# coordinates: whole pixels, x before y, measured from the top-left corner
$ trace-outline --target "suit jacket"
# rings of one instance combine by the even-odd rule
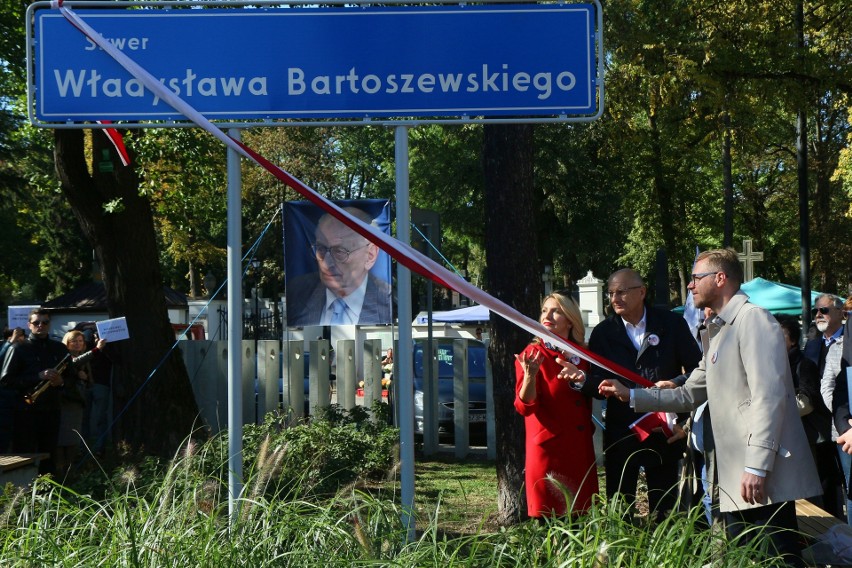
[[[816,364],[810,359],[804,356],[795,345],[788,354],[788,358],[797,394],[803,394],[808,398],[813,408],[811,412],[801,418],[808,440],[812,444],[831,442],[831,427],[832,411],[826,407],[820,388],[821,379]]]
[[[746,466],[767,471],[766,488],[767,504],[779,503],[822,494],[810,448],[798,413],[786,349],[780,327],[774,317],[766,311],[748,302],[745,293],[738,292],[709,326],[703,339],[706,346],[703,359],[684,385],[675,389],[638,389],[634,391],[635,409],[644,412],[652,410],[689,411],[708,399],[717,459],[720,507],[725,512],[762,506],[747,504],[740,496],[741,479]]]
[[[287,302],[287,320],[288,326],[299,327],[319,325],[322,317],[322,311],[325,307],[326,289],[322,283],[318,273],[310,273],[295,278],[292,282],[288,282],[286,294]],[[358,325],[381,324],[391,323],[391,285],[374,275],[368,273],[368,280],[363,304],[358,321]]]
[[[846,338],[843,344],[841,365],[841,369],[836,378],[834,392],[832,400],[834,423],[839,434],[843,434],[851,428],[848,421],[852,416],[850,412],[849,394],[847,376],[847,368],[852,360],[852,325],[852,318],[848,318],[845,325],[844,334]]]
[[[622,318],[614,314],[593,328],[589,342],[590,350],[654,382],[674,379],[685,372],[689,374],[697,365],[701,358],[701,351],[683,317],[668,311],[652,307],[646,307],[646,335],[638,351],[628,336]],[[607,400],[606,416],[605,445],[608,446],[620,440],[620,444],[629,443],[635,438],[628,426],[643,415],[634,411],[626,404],[612,398]],[[651,447],[675,460],[679,459],[684,448],[678,444],[668,444],[662,434],[655,433],[642,443],[642,447]],[[618,378],[598,367],[593,367],[584,392],[597,394],[597,387],[603,379]],[[630,387],[635,386],[631,381],[621,380]]]
[[[62,389],[56,388],[48,388],[37,400],[32,406],[24,406],[23,396],[42,383],[39,374],[42,370],[55,367],[69,353],[65,345],[48,337],[43,339],[38,338],[32,333],[26,341],[12,346],[7,352],[0,375],[0,385],[4,388],[16,391],[17,403],[19,407],[35,411],[58,411]]]
[[[826,357],[828,350],[825,345],[824,337],[821,333],[818,337],[807,341],[802,352],[804,357],[810,360],[817,365],[818,373],[819,377],[821,378],[825,369]]]

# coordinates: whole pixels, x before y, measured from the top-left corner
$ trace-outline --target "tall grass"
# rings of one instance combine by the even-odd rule
[[[674,514],[655,526],[635,526],[619,503],[598,502],[584,517],[530,522],[508,528],[461,536],[443,531],[440,493],[433,508],[416,521],[420,530],[415,541],[407,542],[397,491],[362,483],[361,478],[338,484],[336,491],[329,491],[328,477],[316,477],[326,457],[315,456],[312,468],[301,465],[308,456],[294,454],[296,443],[278,442],[270,435],[259,443],[245,482],[245,497],[238,501],[238,513],[229,524],[225,464],[222,439],[181,452],[154,478],[132,468],[104,478],[109,487],[106,498],[95,499],[43,478],[27,491],[6,489],[0,513],[0,565],[15,567],[165,567],[368,566],[489,567],[699,567],[714,560],[719,567],[772,565],[771,560],[760,561],[756,550],[730,547],[699,528],[700,509],[689,515]],[[295,463],[302,469],[300,476],[281,482],[282,472],[292,472]]]

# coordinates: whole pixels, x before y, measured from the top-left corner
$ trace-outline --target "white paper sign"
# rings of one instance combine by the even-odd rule
[[[98,336],[111,342],[127,339],[129,338],[129,332],[127,326],[125,317],[117,318],[96,322]]]
[[[15,327],[19,327],[23,329],[28,333],[28,327],[29,315],[31,311],[40,307],[39,305],[19,305],[15,306],[8,306],[7,324],[10,329],[14,329]]]

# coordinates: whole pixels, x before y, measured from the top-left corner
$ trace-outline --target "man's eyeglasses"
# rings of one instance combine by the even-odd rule
[[[34,320],[36,321],[32,321],[28,322],[34,327],[47,326],[50,324],[50,320]]]
[[[818,313],[825,315],[826,315],[830,312],[831,308],[827,306],[823,306],[825,307],[821,307],[812,309],[812,316],[814,316]]]
[[[317,259],[322,260],[325,258],[326,254],[330,253],[335,262],[344,263],[348,261],[351,254],[356,251],[369,245],[369,243],[350,250],[339,246],[327,247],[323,245],[315,244],[310,247]]]
[[[700,280],[707,276],[714,275],[719,273],[719,271],[714,271],[710,272],[696,273],[691,274],[693,285],[697,286]]]
[[[630,291],[635,289],[642,288],[641,284],[636,286],[633,286],[623,289],[612,290],[607,292],[607,296],[611,299],[616,296],[623,297],[627,295]]]

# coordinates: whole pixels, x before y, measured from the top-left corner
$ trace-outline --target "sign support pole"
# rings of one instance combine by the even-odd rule
[[[407,528],[407,542],[415,541],[414,503],[414,424],[413,345],[411,323],[413,319],[411,304],[411,271],[397,263],[397,297],[399,332],[398,366],[399,378],[398,398],[399,410],[400,440],[402,524]],[[396,213],[397,227],[397,239],[406,244],[410,244],[409,162],[408,126],[395,126]]]
[[[229,484],[228,508],[230,525],[236,520],[238,512],[235,502],[240,496],[243,482],[242,461],[242,443],[243,423],[242,400],[242,358],[241,353],[242,327],[242,267],[241,263],[242,251],[241,210],[241,167],[240,156],[230,147],[227,151],[227,177],[228,181],[227,200],[227,274],[228,278],[227,291],[228,296],[227,303],[228,314],[227,325],[228,411]],[[240,141],[240,129],[229,129],[228,134],[235,140]]]

